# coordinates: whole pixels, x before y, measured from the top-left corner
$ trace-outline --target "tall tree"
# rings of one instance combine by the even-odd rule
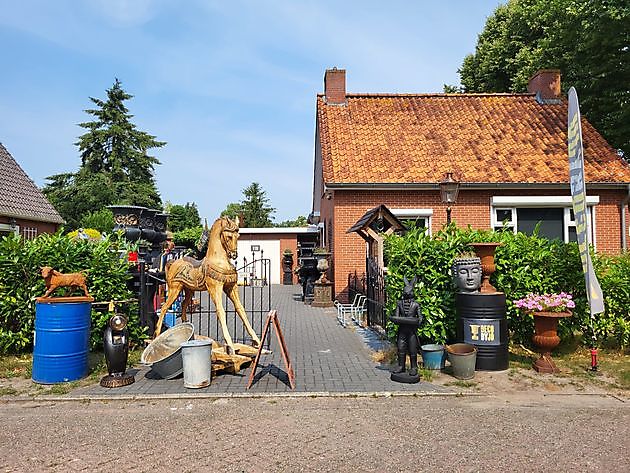
[[[107,99],[89,98],[97,107],[85,111],[95,120],[82,123],[78,125],[87,130],[76,143],[81,157],[81,165],[77,173],[68,173],[49,176],[44,192],[67,222],[70,228],[76,228],[82,216],[101,210],[105,205],[115,204],[138,205],[153,208],[161,208],[161,201],[154,179],[155,166],[160,164],[157,158],[148,154],[148,150],[165,146],[164,142],[157,141],[155,136],[138,130],[131,121],[133,117],[123,103],[133,97],[122,89],[120,80],[116,79],[112,87],[106,91]]]
[[[184,205],[169,205],[167,211],[169,214],[169,220],[168,218],[169,229],[174,232],[180,231],[189,228],[195,228],[200,226],[200,218],[196,204],[194,203],[187,203]]]
[[[221,213],[221,217],[226,216],[232,219],[239,217],[239,218],[243,217],[243,211],[242,207],[240,203],[229,203],[226,207]],[[241,223],[243,227],[243,222],[241,222]]]
[[[269,199],[259,183],[254,182],[243,190],[244,199],[240,202],[241,212],[245,222],[240,226],[255,227],[272,227],[272,222],[271,216],[276,210],[269,205]]]
[[[528,80],[538,69],[557,68],[563,72],[563,89],[574,86],[578,92],[583,113],[605,138],[627,158],[630,151],[630,54],[630,3],[624,0],[509,0],[507,4],[499,6],[488,20],[478,39],[475,52],[465,58],[459,71],[461,82],[466,92],[522,92],[526,90]]]

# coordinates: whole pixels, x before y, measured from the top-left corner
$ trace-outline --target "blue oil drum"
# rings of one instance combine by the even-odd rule
[[[36,302],[35,332],[32,375],[33,382],[44,384],[52,384],[76,380],[85,377],[88,373],[88,357],[91,317],[91,302],[60,302],[58,298],[55,302]]]

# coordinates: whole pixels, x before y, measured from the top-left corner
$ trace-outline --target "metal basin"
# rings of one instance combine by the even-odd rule
[[[186,342],[193,338],[194,334],[194,327],[192,323],[181,323],[169,329],[154,339],[144,350],[141,357],[141,363],[148,365],[160,376],[165,379],[171,379],[177,376],[183,372],[183,364],[181,350],[181,344]]]

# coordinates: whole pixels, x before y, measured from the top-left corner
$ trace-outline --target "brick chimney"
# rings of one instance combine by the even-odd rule
[[[345,76],[346,72],[345,69],[339,69],[335,68],[326,70],[325,74],[324,83],[325,100],[327,104],[338,105],[346,105],[346,83]]]
[[[560,70],[554,69],[545,69],[537,71],[529,80],[528,85],[528,92],[537,94],[542,101],[560,99],[561,95],[561,75]]]

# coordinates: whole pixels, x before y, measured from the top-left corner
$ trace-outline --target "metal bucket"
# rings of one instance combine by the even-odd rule
[[[463,343],[457,343],[452,345],[447,345],[448,358],[451,364],[453,371],[453,375],[457,378],[462,380],[474,378],[477,349],[475,346]]]
[[[201,388],[209,386],[211,382],[211,364],[212,340],[192,340],[181,344],[182,352],[184,379],[184,386],[187,388]]]
[[[424,368],[432,370],[439,370],[444,368],[446,359],[446,353],[443,345],[435,344],[429,344],[427,345],[422,345],[421,350]]]
[[[91,302],[62,302],[58,299],[54,302],[36,302],[35,335],[33,357],[32,378],[34,382],[44,384],[53,384],[81,379],[88,374],[88,354],[91,319]]]
[[[190,340],[194,335],[194,325],[188,322],[179,324],[174,327],[167,330],[154,339],[144,350],[141,357],[141,363],[151,366],[153,370],[160,376],[165,379],[171,379],[182,373],[183,367],[181,351],[181,344]]]

